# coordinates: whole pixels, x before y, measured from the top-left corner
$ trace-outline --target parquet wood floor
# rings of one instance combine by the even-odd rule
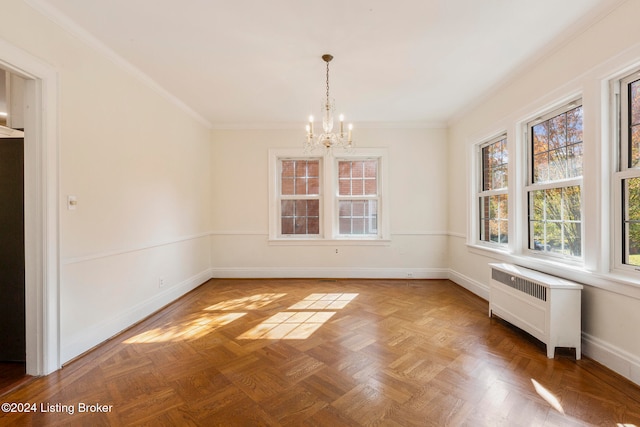
[[[28,380],[29,378],[25,373],[25,363],[5,362],[0,362],[0,396]]]
[[[0,425],[65,426],[69,425],[228,426],[459,426],[529,426],[640,425],[640,388],[587,358],[575,362],[573,349],[557,351],[555,359],[547,360],[543,344],[499,319],[487,317],[488,303],[447,280],[232,280],[214,279],[154,315],[47,377],[38,378],[0,398],[0,402],[35,403],[37,413],[0,413]],[[107,412],[81,412],[83,404],[106,405]]]

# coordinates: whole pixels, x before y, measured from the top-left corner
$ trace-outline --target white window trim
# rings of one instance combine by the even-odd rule
[[[509,192],[510,174],[512,157],[509,151],[509,141],[507,136],[507,132],[502,132],[495,136],[475,145],[475,159],[474,161],[477,166],[477,173],[475,173],[475,181],[473,184],[475,189],[474,202],[474,221],[475,225],[473,229],[474,234],[473,243],[477,245],[501,251],[507,250],[510,243],[503,243],[482,240],[480,237],[482,226],[480,223],[481,217],[480,199],[488,196],[507,195],[509,211],[511,212],[511,204]],[[507,164],[507,186],[503,188],[491,190],[482,190],[484,168],[482,154],[482,149],[504,139],[507,145],[507,152],[509,156],[509,161]],[[510,242],[511,240],[512,219],[513,215],[509,214],[507,218],[509,223],[508,236]]]
[[[390,240],[390,218],[388,182],[388,150],[384,148],[358,148],[348,153],[336,152],[332,154],[306,154],[302,148],[269,149],[269,244],[298,245],[323,245],[346,244],[368,245],[389,244]],[[321,215],[320,236],[297,235],[280,235],[279,194],[279,162],[281,158],[304,159],[320,159],[321,174],[320,209]],[[377,236],[365,235],[351,235],[347,236],[338,234],[338,208],[337,199],[338,189],[337,164],[338,160],[358,160],[378,158],[378,198],[379,207],[378,232]]]
[[[622,118],[628,115],[627,85],[640,78],[640,69],[629,74],[612,82],[612,111],[612,128],[614,132],[612,139],[614,147],[613,152],[618,156],[614,156],[617,160],[614,170],[612,182],[613,205],[613,223],[614,235],[612,240],[613,248],[612,253],[613,257],[612,270],[622,275],[636,276],[640,271],[640,267],[623,263],[628,243],[623,234],[624,201],[623,188],[623,180],[640,177],[640,167],[631,169],[628,165],[630,152],[626,146],[628,142],[628,123]],[[624,143],[626,148],[621,148]]]
[[[523,122],[526,147],[526,154],[523,165],[526,172],[526,183],[522,186],[521,199],[521,208],[523,219],[520,231],[524,237],[521,243],[522,252],[524,255],[552,261],[558,261],[582,268],[585,264],[585,225],[584,221],[585,215],[583,176],[539,183],[533,183],[533,150],[532,129],[536,125],[549,119],[579,106],[583,107],[583,151],[586,147],[584,139],[585,132],[584,109],[582,97],[579,96],[540,114],[535,115],[530,119]],[[572,186],[579,186],[581,195],[581,205],[580,209],[581,221],[581,253],[579,257],[564,255],[541,251],[530,248],[531,230],[532,225],[529,219],[529,201],[530,193],[534,191],[556,188],[565,188]]]

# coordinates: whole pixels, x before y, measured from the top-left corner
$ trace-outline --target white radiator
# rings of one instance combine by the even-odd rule
[[[495,315],[522,329],[546,344],[548,357],[553,359],[556,347],[576,348],[576,359],[581,359],[581,295],[582,285],[518,266],[509,264],[491,263],[490,297],[489,304],[489,316]]]

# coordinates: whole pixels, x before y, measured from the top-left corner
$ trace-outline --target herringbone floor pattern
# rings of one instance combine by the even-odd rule
[[[0,402],[37,403],[36,414],[0,413],[0,425],[20,425],[279,426],[458,426],[560,426],[609,425],[640,426],[640,388],[587,358],[575,362],[573,350],[557,351],[555,359],[546,358],[543,344],[500,320],[488,318],[488,303],[446,280],[212,280],[160,312],[51,375],[37,379],[0,398]],[[113,405],[107,413],[78,412],[82,404]],[[43,405],[66,405],[66,412],[43,412]]]

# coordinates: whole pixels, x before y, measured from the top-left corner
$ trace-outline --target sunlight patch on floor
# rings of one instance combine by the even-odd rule
[[[226,313],[214,315],[210,314],[205,314],[191,321],[178,325],[152,329],[137,335],[124,341],[127,344],[154,343],[166,342],[189,341],[195,340],[204,336],[216,329],[232,322],[247,314],[245,313]]]
[[[341,309],[358,296],[358,293],[318,293],[310,295],[301,301],[289,307],[289,310],[332,310]]]
[[[237,337],[242,340],[251,339],[305,339],[309,337],[335,314],[335,310],[342,309],[358,296],[358,293],[313,293],[288,308],[289,311],[279,312],[250,330]]]
[[[548,390],[536,381],[537,380],[532,379],[531,380],[537,393],[548,403],[555,409],[559,412],[564,415],[565,414],[564,410],[556,396],[554,395]]]
[[[259,309],[269,304],[286,295],[286,293],[267,293],[263,294],[260,294],[224,301],[206,308],[207,311],[225,311],[248,310],[254,310]]]
[[[281,312],[276,314],[238,337],[238,339],[306,339],[333,316],[337,312],[318,312],[306,311],[304,312]]]

